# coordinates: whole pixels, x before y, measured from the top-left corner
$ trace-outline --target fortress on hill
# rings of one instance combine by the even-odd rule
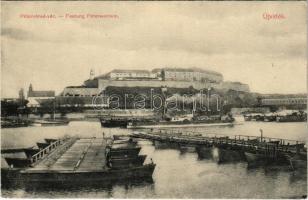
[[[224,91],[232,90],[244,92],[249,92],[249,85],[238,82],[223,81],[223,75],[217,72],[195,68],[158,68],[151,71],[145,70],[126,70],[116,69],[106,74],[94,76],[94,71],[91,70],[89,79],[85,81],[83,85],[79,86],[69,86],[65,88],[61,94],[61,96],[80,96],[82,97],[99,95],[103,91],[109,86],[120,87],[156,87],[179,88],[187,88],[192,87],[198,90],[208,88],[212,88]]]

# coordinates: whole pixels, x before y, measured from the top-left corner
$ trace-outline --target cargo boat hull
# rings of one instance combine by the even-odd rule
[[[307,117],[290,116],[277,116],[276,121],[279,122],[307,122]]]
[[[248,163],[248,166],[251,167],[255,167],[265,165],[289,165],[290,163],[289,159],[288,159],[282,155],[278,156],[275,158],[266,156],[266,155],[258,153],[245,152],[245,158]]]
[[[40,149],[39,149],[28,148],[24,149],[24,151],[27,157],[31,157],[32,156],[40,151]]]
[[[48,143],[49,144],[57,141],[57,139],[53,139],[45,138],[46,143]]]
[[[64,126],[69,124],[69,121],[67,120],[38,120],[34,121],[33,125],[36,126]]]
[[[126,128],[126,127],[128,124],[129,123],[128,120],[123,119],[125,120],[120,119],[122,120],[101,120],[101,126],[104,127],[121,127]]]
[[[39,149],[43,149],[50,145],[49,143],[43,143],[37,142],[37,145]]]
[[[111,149],[109,153],[109,154],[111,158],[119,158],[123,157],[121,158],[130,157],[137,157],[141,149],[141,147],[137,147],[135,148],[127,148]]]
[[[118,169],[127,168],[131,166],[142,166],[146,158],[146,155],[140,155],[137,157],[133,158],[127,157],[129,158],[120,158],[112,159],[109,161],[112,167],[113,168]]]
[[[9,166],[11,166],[20,168],[27,167],[31,165],[31,160],[27,158],[7,158],[9,157],[5,158],[6,161]]]
[[[246,157],[245,159],[244,151],[243,153],[242,151],[229,148],[221,148],[198,146],[200,147],[197,147],[198,158],[201,159],[212,159],[216,161],[220,164],[224,163],[228,163],[245,161]]]
[[[17,185],[40,184],[68,184],[100,182],[108,182],[125,180],[138,179],[142,179],[151,178],[156,165],[154,164],[149,164],[137,167],[132,167],[124,169],[110,169],[102,171],[53,171],[49,170],[35,171],[5,169],[1,169],[2,179],[2,185]]]

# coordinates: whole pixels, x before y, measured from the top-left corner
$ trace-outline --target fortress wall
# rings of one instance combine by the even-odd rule
[[[246,84],[235,82],[223,82],[220,84],[215,88],[227,91],[228,90],[232,90],[245,92],[249,92],[250,90],[249,86]]]
[[[100,90],[105,90],[105,88],[109,86],[122,87],[160,87],[165,86],[171,88],[187,88],[192,86],[194,88],[198,90],[199,90],[211,87],[216,88],[222,90],[227,90],[231,89],[233,90],[245,92],[249,92],[250,90],[248,85],[236,82],[222,82],[218,84],[212,83],[205,83],[194,81],[195,82],[181,81],[174,81],[144,80],[135,80],[137,81],[131,80],[110,80],[100,79],[99,82],[98,86]]]
[[[100,79],[99,82],[99,89],[102,90],[109,86],[122,87],[160,87],[164,86],[172,88],[187,88],[191,86],[196,89],[202,89],[210,87],[214,87],[216,86],[210,83],[193,82],[181,81],[148,81],[150,80],[144,81],[131,81],[120,80],[114,81],[116,80],[106,80]]]
[[[236,115],[243,114],[241,113],[248,112],[253,112],[262,113],[266,113],[270,112],[270,109],[267,107],[261,107],[251,108],[245,107],[247,108],[232,108],[231,110],[231,114]]]
[[[122,87],[151,87],[155,88],[159,87],[180,88],[187,88],[192,87],[198,90],[205,89],[211,87],[222,90],[226,90],[226,91],[230,89],[238,91],[249,92],[249,85],[236,82],[223,82],[218,84],[216,83],[205,83],[194,81],[191,82],[187,81],[172,81],[150,80],[116,80],[98,79],[98,88],[70,88],[68,87],[63,90],[63,94],[64,96],[69,94],[74,95],[91,96],[99,94],[101,91],[105,90],[107,86]]]

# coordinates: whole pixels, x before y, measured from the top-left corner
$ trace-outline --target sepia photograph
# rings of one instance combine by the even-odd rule
[[[302,1],[1,1],[1,198],[35,198],[166,199],[307,199],[307,1]]]

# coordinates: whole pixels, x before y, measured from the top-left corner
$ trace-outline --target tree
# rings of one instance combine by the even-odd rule
[[[161,72],[161,77],[164,82],[165,80],[165,72],[164,68]]]

